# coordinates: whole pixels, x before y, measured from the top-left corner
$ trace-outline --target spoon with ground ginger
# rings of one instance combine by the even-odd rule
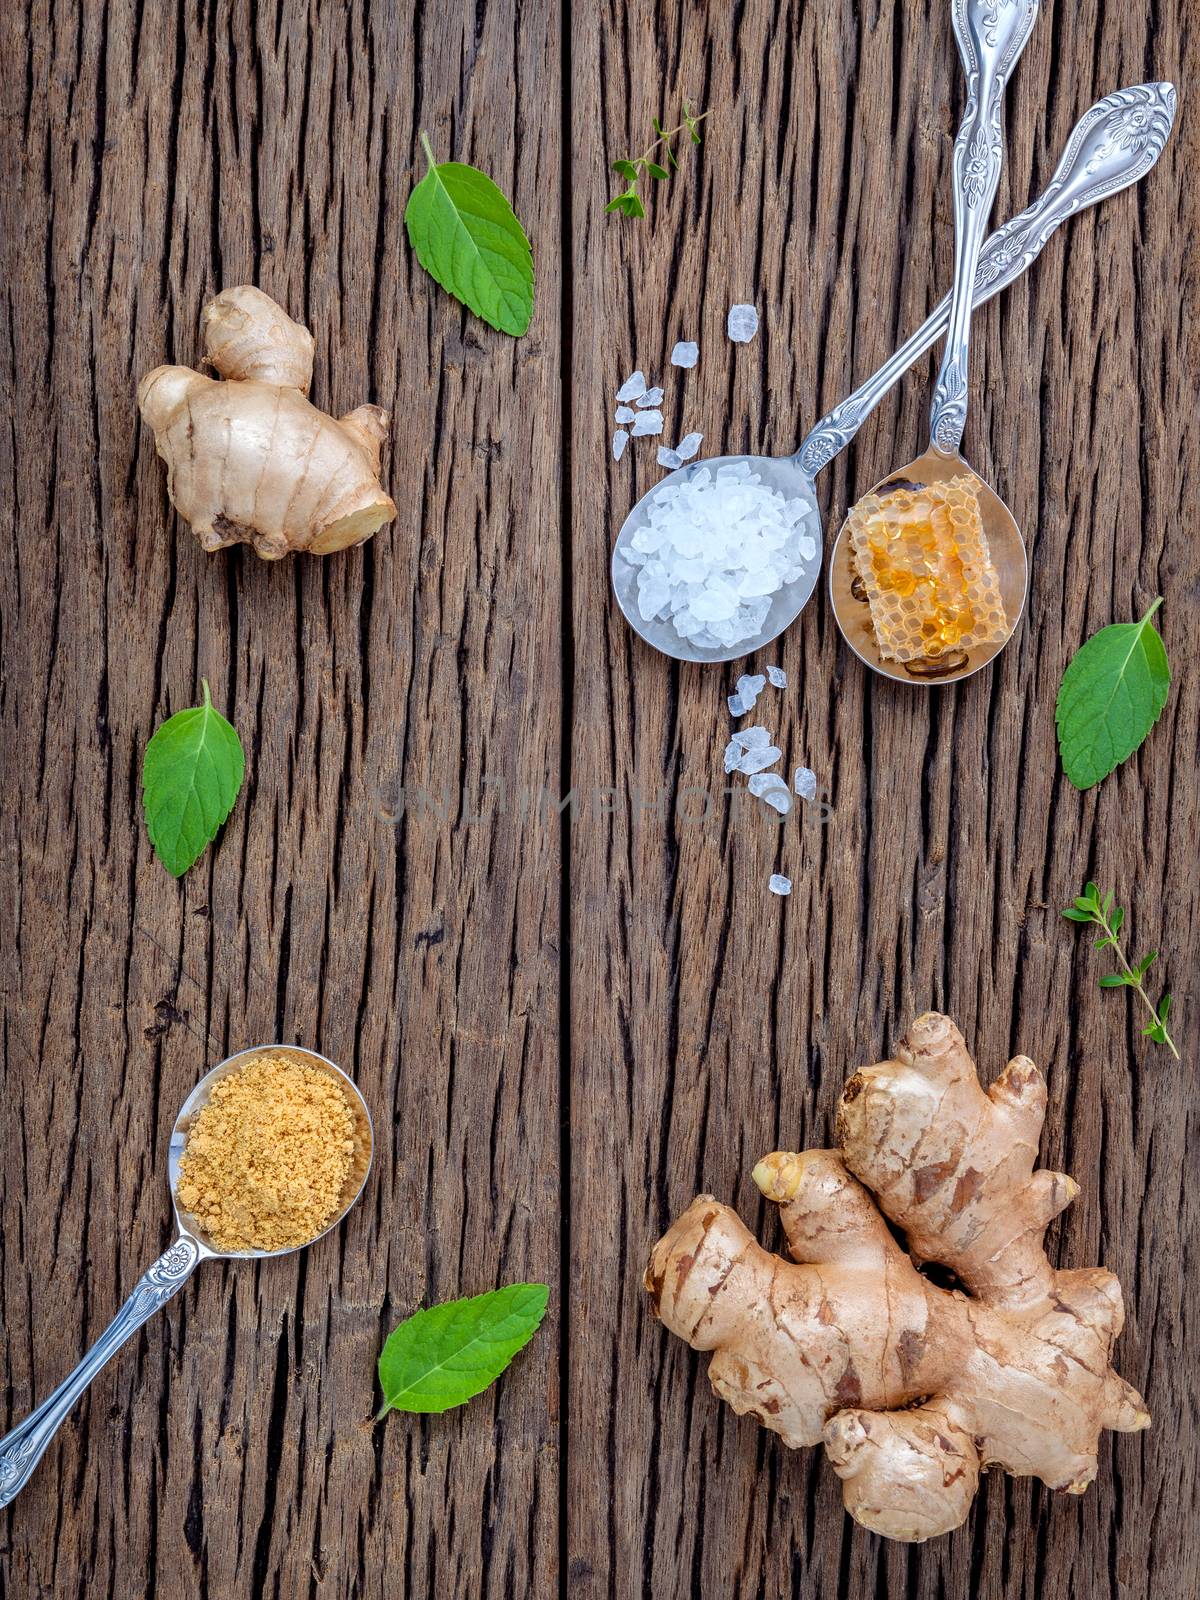
[[[254,1259],[285,1254],[312,1243],[337,1225],[360,1197],[373,1157],[373,1133],[369,1109],[355,1085],[337,1066],[314,1052],[294,1046],[268,1045],[245,1050],[222,1062],[201,1080],[180,1109],[171,1137],[168,1158],[169,1180],[178,1232],[175,1241],[141,1277],[131,1296],[77,1367],[42,1405],[0,1441],[0,1508],[10,1503],[27,1481],[56,1431],[97,1374],[127,1339],[179,1290],[202,1259]]]

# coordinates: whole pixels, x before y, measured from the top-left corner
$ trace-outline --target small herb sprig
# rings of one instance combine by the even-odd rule
[[[710,113],[693,114],[684,101],[681,124],[670,130],[664,130],[658,118],[652,120],[657,138],[641,156],[620,159],[612,163],[612,171],[627,180],[627,188],[611,200],[605,207],[606,214],[617,212],[633,217],[645,217],[645,205],[638,191],[638,184],[647,176],[658,181],[665,181],[679,166],[671,141],[686,130],[694,146],[702,144],[698,126]],[[665,163],[653,159],[661,146],[665,149]]]
[[[1110,890],[1102,896],[1096,884],[1089,881],[1083,894],[1061,913],[1072,922],[1092,924],[1102,930],[1095,942],[1096,950],[1112,949],[1120,968],[1118,972],[1104,975],[1099,978],[1101,988],[1132,987],[1150,1014],[1151,1022],[1142,1031],[1142,1035],[1167,1046],[1178,1061],[1180,1054],[1166,1027],[1171,998],[1170,993],[1164,994],[1156,1008],[1144,988],[1144,977],[1158,954],[1154,950],[1131,965],[1118,939],[1125,919],[1124,909],[1113,904],[1114,895]]]

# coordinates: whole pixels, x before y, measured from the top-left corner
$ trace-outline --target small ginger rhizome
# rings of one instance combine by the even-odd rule
[[[987,1466],[1036,1477],[1052,1488],[1080,1495],[1095,1477],[1101,1430],[1137,1431],[1151,1422],[1143,1400],[1110,1366],[1110,1356],[1124,1316],[1120,1283],[1104,1268],[1054,1269],[1044,1253],[1044,1229],[1079,1192],[1070,1176],[1034,1168],[1046,1106],[1046,1082],[1031,1059],[1016,1056],[985,1095],[963,1039],[949,1018],[931,1012],[918,1018],[894,1058],[860,1070],[847,1083],[836,1117],[839,1149],[770,1154],[753,1171],[759,1190],[778,1205],[792,1263],[762,1249],[733,1210],[706,1194],[698,1197],[654,1248],[644,1281],[662,1322],[696,1349],[714,1351],[708,1374],[717,1395],[797,1447],[824,1443],[853,1518],[893,1540],[922,1541],[963,1524]],[[963,1289],[942,1289],[917,1268],[929,1262],[949,1269]],[[898,1244],[888,1224],[903,1232],[908,1250]]]

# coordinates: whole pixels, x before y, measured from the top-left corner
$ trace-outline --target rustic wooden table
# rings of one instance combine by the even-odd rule
[[[89,4],[42,0],[4,16],[3,592],[3,1383],[0,1425],[11,1425],[71,1367],[169,1236],[165,1149],[175,1109],[205,1067],[252,1041],[313,1044],[352,1071],[377,1115],[378,1161],[363,1205],[312,1252],[259,1266],[210,1267],[104,1371],[0,1526],[0,1596],[665,1596],[1172,1597],[1196,1594],[1200,1214],[1186,1149],[1197,1133],[1200,574],[1196,160],[1200,17],[1193,0],[1115,6],[1048,1],[1010,92],[1004,214],[1044,184],[1078,114],[1119,84],[1169,77],[1183,86],[1180,126],[1153,176],[1066,227],[1031,273],[979,318],[968,451],[1031,537],[1029,613],[997,667],[952,691],[918,694],[863,675],[819,595],[774,653],[793,683],[769,717],[831,793],[828,821],[731,812],[719,793],[727,674],[672,667],[640,647],[610,603],[606,567],[613,530],[657,473],[652,446],[608,459],[612,391],[636,363],[658,376],[677,337],[700,340],[700,367],[668,378],[668,432],[703,431],[706,448],[785,450],[917,322],[950,278],[948,160],[962,94],[944,3],[622,4]],[[775,1239],[748,1173],[762,1151],[827,1142],[840,1086],[930,1004],[957,1017],[989,1077],[1018,1046],[1039,1059],[1051,1083],[1045,1157],[1084,1185],[1050,1239],[1056,1260],[1115,1268],[1129,1305],[1117,1366],[1149,1396],[1155,1429],[1104,1443],[1100,1481],[1078,1502],[993,1474],[963,1531],[923,1549],[885,1545],[844,1518],[834,1475],[714,1403],[699,1359],[654,1323],[638,1283],[648,1245],[697,1189],[712,1189]],[[206,557],[168,510],[162,469],[132,401],[137,376],[163,359],[195,360],[199,307],[217,287],[259,282],[316,331],[316,401],[336,411],[376,399],[395,417],[384,469],[401,517],[361,551],[270,566],[241,550]],[[414,265],[402,226],[421,130],[512,192],[538,261],[537,315],[517,342],[470,319]],[[489,1394],[443,1419],[370,1421],[380,1340],[417,1304],[526,1276],[554,1286],[549,1326]],[[1061,669],[1088,632],[1139,615],[1158,592],[1176,686],[1142,754],[1082,798],[1058,773],[1052,707]],[[154,861],[139,814],[140,753],[159,720],[195,700],[203,674],[244,735],[249,780],[221,840],[181,884]],[[1089,874],[1118,887],[1175,996],[1185,1062],[1145,1046],[1125,997],[1097,990],[1098,959],[1057,913]],[[706,141],[639,224],[603,216],[607,168],[685,97],[711,110]],[[932,358],[886,403],[820,485],[827,515],[915,450],[926,416]],[[744,350],[723,334],[730,301],[757,300],[764,327]],[[765,892],[776,867],[796,882],[788,903]]]

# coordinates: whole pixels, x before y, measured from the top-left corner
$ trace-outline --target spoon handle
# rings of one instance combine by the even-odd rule
[[[1133,86],[1114,92],[1092,106],[1077,123],[1049,185],[1032,205],[991,235],[983,247],[975,278],[972,306],[979,307],[1006,288],[1028,269],[1057,228],[1069,217],[1139,180],[1155,165],[1171,132],[1176,108],[1176,92],[1171,84],[1163,82]],[[872,376],[813,427],[795,457],[811,479],[850,443],[870,412],[908,369],[937,342],[949,323],[951,296],[947,294],[910,338]]]
[[[0,1441],[0,1509],[9,1504],[24,1486],[58,1428],[94,1378],[125,1341],[171,1298],[190,1276],[202,1254],[197,1241],[182,1233],[142,1276],[134,1290],[110,1324],[72,1372],[40,1406]]]
[[[952,174],[955,229],[954,277],[947,341],[931,407],[931,437],[934,448],[947,455],[957,455],[965,427],[968,392],[968,357],[974,283],[980,252],[998,184],[1003,158],[1001,111],[1007,81],[1030,34],[1038,12],[1038,0],[952,0],[953,26],[958,50],[967,78],[967,105],[953,151]]]

